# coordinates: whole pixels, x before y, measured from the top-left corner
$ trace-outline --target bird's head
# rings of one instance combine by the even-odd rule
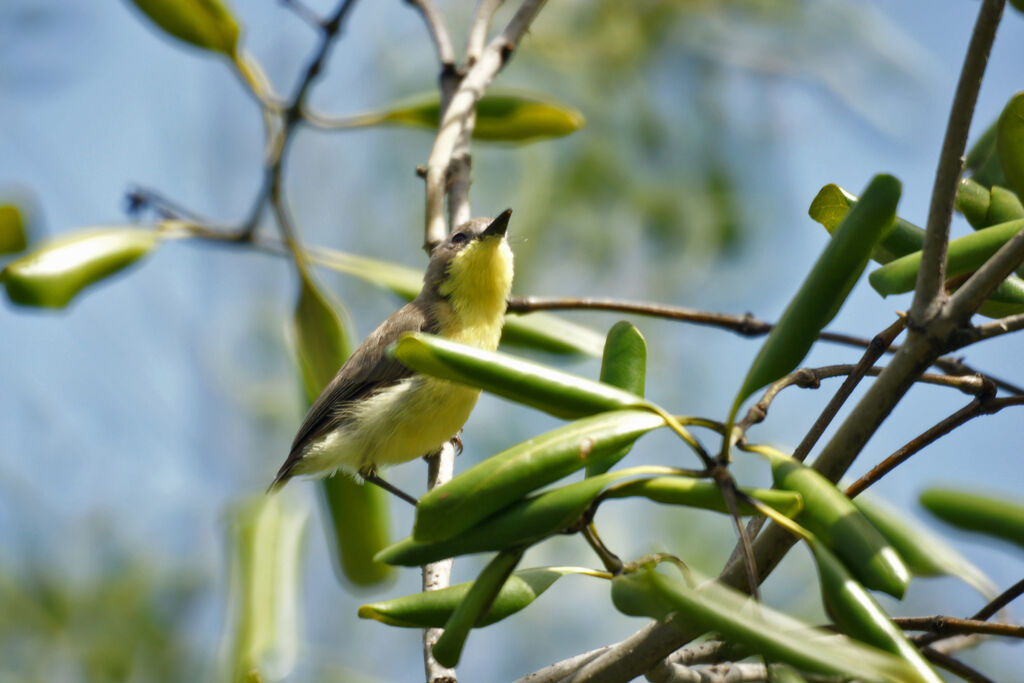
[[[447,300],[456,311],[481,313],[487,315],[503,315],[505,308],[505,302],[510,292],[513,275],[513,255],[506,238],[511,209],[507,209],[495,218],[477,218],[460,225],[434,250],[426,273],[424,290]]]

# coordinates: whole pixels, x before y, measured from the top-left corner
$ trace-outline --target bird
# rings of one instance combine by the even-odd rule
[[[378,476],[379,467],[403,463],[435,452],[446,442],[456,438],[477,402],[481,390],[414,372],[392,356],[388,349],[408,332],[425,332],[481,349],[497,349],[513,277],[513,255],[506,236],[512,209],[507,209],[494,218],[476,218],[458,226],[432,252],[419,295],[380,324],[349,357],[310,408],[296,434],[287,457],[268,490],[277,491],[293,476],[325,477],[342,470],[380,486],[415,505],[417,500]]]

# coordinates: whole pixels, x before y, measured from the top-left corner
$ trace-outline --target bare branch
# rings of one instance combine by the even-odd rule
[[[914,325],[923,325],[938,315],[945,302],[944,283],[949,230],[967,137],[981,83],[997,28],[1005,5],[1005,0],[984,0],[975,27],[966,55],[953,101],[934,182],[921,260],[911,312]]]
[[[484,48],[488,31],[494,15],[504,0],[479,0],[470,27],[465,58],[465,65],[468,69],[478,60]]]
[[[456,672],[438,663],[433,657],[432,648],[444,631],[440,628],[424,629],[423,640],[423,655],[427,683],[456,682]],[[451,442],[446,442],[438,453],[427,457],[428,469],[428,490],[441,485],[452,479],[454,473],[455,445]],[[445,559],[422,566],[422,588],[424,592],[445,588],[449,586],[454,559]]]
[[[405,0],[408,4],[413,5],[423,17],[437,52],[442,69],[455,67],[455,55],[451,40],[443,16],[431,0]]]
[[[1024,639],[1024,626],[1011,624],[993,623],[985,620],[967,619],[939,615],[928,617],[901,617],[893,618],[893,622],[903,630],[920,631],[927,631],[941,636],[969,634],[981,634]]]

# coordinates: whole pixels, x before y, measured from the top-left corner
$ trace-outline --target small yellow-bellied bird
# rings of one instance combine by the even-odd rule
[[[297,475],[327,476],[339,469],[354,472],[415,504],[415,500],[378,477],[377,467],[405,462],[434,452],[458,434],[478,400],[479,390],[414,372],[389,355],[388,349],[403,333],[423,331],[482,349],[493,350],[498,346],[513,275],[513,255],[505,237],[511,212],[509,208],[494,219],[478,218],[459,226],[432,253],[420,295],[387,319],[362,342],[315,401],[296,434],[288,456],[270,487],[273,491]]]

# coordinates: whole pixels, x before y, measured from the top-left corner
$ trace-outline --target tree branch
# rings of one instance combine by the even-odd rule
[[[451,40],[442,15],[431,0],[405,0],[408,4],[413,5],[423,17],[443,68],[454,68],[455,60],[455,55]]]
[[[967,619],[939,615],[928,617],[899,617],[893,618],[893,622],[903,630],[920,631],[927,631],[940,636],[972,634],[982,634],[1024,639],[1024,626],[1011,624],[995,623],[983,620]]]
[[[453,683],[457,680],[455,670],[442,666],[434,658],[431,650],[443,632],[443,628],[429,628],[424,630],[423,639],[423,651],[424,665],[427,683]],[[451,442],[446,442],[439,452],[426,458],[428,465],[427,488],[432,489],[452,479],[454,473],[455,445]],[[445,588],[450,585],[450,578],[454,560],[449,558],[422,566],[422,588],[424,592]]]
[[[944,286],[949,229],[968,134],[979,90],[997,28],[1005,5],[1005,0],[984,0],[977,19],[954,96],[933,187],[920,268],[917,279],[911,313],[915,325],[923,325],[938,315],[945,302]]]
[[[470,26],[465,57],[465,67],[470,68],[479,58],[483,51],[489,29],[494,15],[504,0],[479,0]]]

